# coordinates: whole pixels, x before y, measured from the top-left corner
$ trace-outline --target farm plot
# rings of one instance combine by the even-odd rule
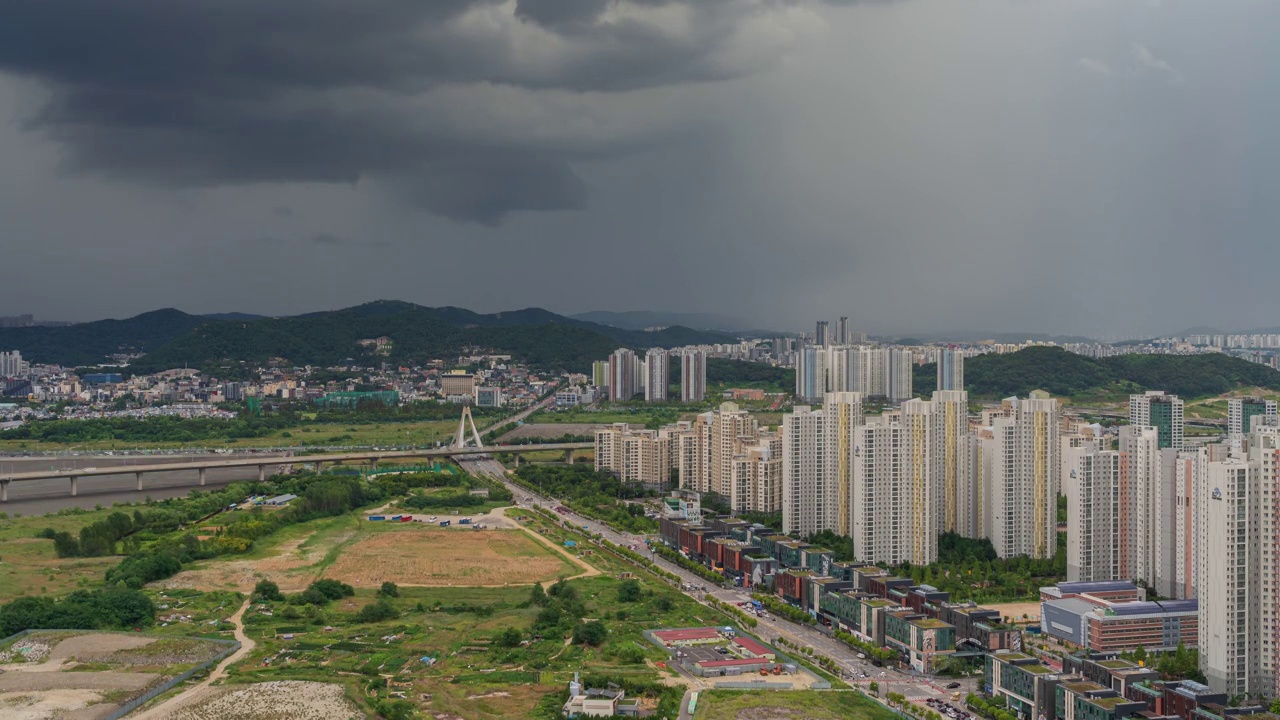
[[[323,718],[337,720],[361,718],[365,715],[347,700],[343,685],[314,682],[294,681],[270,681],[222,691],[215,696],[204,695],[194,699],[192,704],[173,709],[168,717],[172,720],[306,720],[312,718]]]
[[[496,530],[466,531],[424,527],[407,527],[378,533],[349,546],[324,573],[325,577],[337,579],[357,587],[376,587],[386,580],[408,586],[497,586],[554,581],[557,577],[575,575],[578,571],[565,560],[521,531]]]

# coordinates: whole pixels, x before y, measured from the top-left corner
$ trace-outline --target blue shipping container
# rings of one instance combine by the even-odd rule
[[[449,526],[451,521],[445,520],[446,521],[442,521],[438,524],[442,527],[446,527]]]
[[[468,518],[463,518],[459,520],[459,524],[470,524],[472,521]]]
[[[368,521],[384,521],[386,517],[382,516],[370,516]]]

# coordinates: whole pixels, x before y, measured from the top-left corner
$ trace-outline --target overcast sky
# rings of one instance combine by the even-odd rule
[[[29,311],[46,320],[122,317],[168,305],[192,312],[298,313],[386,298],[488,311],[537,306],[561,312],[640,309],[718,311],[782,330],[811,328],[813,319],[849,315],[854,326],[876,332],[929,332],[947,328],[1089,334],[1169,332],[1192,325],[1240,328],[1279,324],[1280,210],[1280,3],[1269,0],[128,0],[0,1],[0,315]]]

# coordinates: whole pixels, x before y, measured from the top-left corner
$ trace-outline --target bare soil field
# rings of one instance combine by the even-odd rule
[[[112,714],[124,703],[184,668],[166,669],[171,666],[201,662],[215,656],[221,648],[216,644],[194,638],[159,638],[117,633],[40,632],[21,639],[9,647],[2,656],[10,658],[25,657],[27,662],[11,662],[0,666],[0,718],[26,720],[95,720]],[[89,671],[83,663],[94,663],[95,671]]]
[[[270,556],[262,559],[218,561],[196,569],[184,570],[160,585],[167,589],[232,590],[250,592],[260,578],[266,577],[275,581],[283,592],[299,592],[318,577],[314,565],[322,560],[331,549],[353,538],[355,533],[344,533],[327,536],[320,542],[310,542],[317,534],[310,536],[301,536],[283,544]]]
[[[155,638],[103,633],[76,636],[63,640],[54,647],[49,657],[50,660],[64,660],[73,658],[81,662],[107,661],[118,651],[144,647],[155,642]]]
[[[171,720],[310,720],[314,718],[329,720],[342,720],[362,718],[363,714],[346,699],[341,685],[312,682],[290,681],[275,681],[234,688],[222,687],[217,689],[217,695],[202,695],[191,704],[171,709],[166,716]]]
[[[402,530],[382,532],[357,542],[345,550],[324,573],[325,577],[337,579],[357,587],[376,587],[386,580],[410,586],[497,586],[553,581],[563,575],[577,574],[575,568],[523,532],[505,530],[461,531],[450,529],[422,527],[408,527]]]
[[[0,693],[0,715],[8,720],[50,720],[55,717],[61,720],[94,720],[108,715],[117,709],[116,705],[103,703],[103,693],[91,690],[58,690],[38,693],[14,692]]]
[[[1030,620],[1038,620],[1040,617],[1041,607],[1039,602],[1017,602],[1013,603],[984,603],[983,607],[999,611],[1003,616],[1011,618],[1016,621],[1022,621],[1024,613]]]

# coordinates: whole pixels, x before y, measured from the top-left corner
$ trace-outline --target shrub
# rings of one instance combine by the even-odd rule
[[[386,581],[381,584],[378,594],[385,597],[399,597],[398,587],[394,582]]]
[[[598,647],[604,642],[607,636],[608,632],[604,624],[598,621],[578,623],[574,630],[573,639],[574,644],[583,644]]]
[[[363,623],[381,622],[398,618],[399,613],[386,597],[385,596],[373,603],[362,608],[356,616],[356,621]]]
[[[268,579],[261,579],[255,586],[253,597],[260,601],[283,601],[284,597],[276,583]]]

